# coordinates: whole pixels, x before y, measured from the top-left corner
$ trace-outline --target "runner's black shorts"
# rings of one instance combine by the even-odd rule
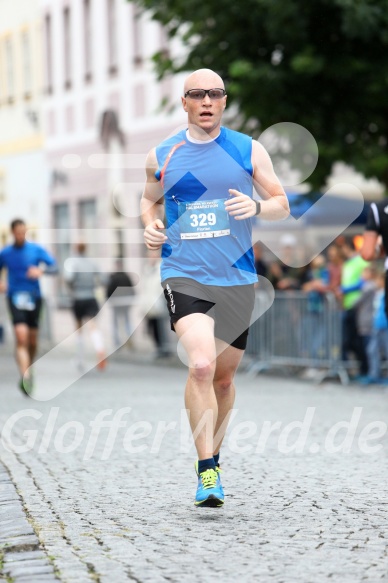
[[[245,350],[247,342],[249,327],[255,299],[254,284],[234,286],[216,286],[204,285],[189,278],[169,278],[162,282],[171,322],[171,329],[175,331],[174,324],[181,318],[191,314],[198,313],[206,314],[215,320],[215,337],[240,350]]]
[[[97,302],[95,298],[88,299],[78,299],[74,300],[72,308],[74,315],[76,319],[81,321],[86,318],[93,318],[97,315],[99,311],[99,307]]]
[[[23,324],[27,325],[30,329],[37,329],[39,326],[39,320],[42,304],[41,298],[35,298],[35,308],[32,310],[24,310],[16,308],[12,301],[10,297],[7,297],[8,305],[11,316],[11,319],[14,326],[18,324]]]

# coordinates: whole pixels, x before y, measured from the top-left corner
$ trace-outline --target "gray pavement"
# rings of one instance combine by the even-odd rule
[[[31,524],[28,520],[19,495],[5,467],[0,463],[0,581],[38,583],[54,583],[58,581],[55,575],[54,568],[48,557],[41,549],[38,538]]]
[[[33,551],[42,553],[30,563],[31,572],[25,581],[46,581],[33,574],[48,562],[60,581],[115,583],[129,581],[146,582],[251,581],[285,583],[387,581],[388,575],[387,431],[388,393],[383,387],[365,389],[328,383],[317,387],[293,378],[237,375],[237,413],[230,427],[221,458],[226,499],[223,509],[196,509],[193,505],[196,483],[193,466],[194,448],[188,450],[185,438],[187,429],[183,408],[184,368],[163,367],[112,360],[104,372],[93,370],[53,400],[42,402],[24,397],[16,387],[17,377],[11,357],[0,357],[0,421],[4,438],[0,448],[0,460],[8,469],[24,507],[30,535],[39,539],[39,551],[34,538]],[[64,357],[47,363],[47,370],[54,381],[72,362]],[[95,428],[98,414],[108,422],[116,416],[117,436],[110,427]],[[20,581],[8,578],[7,561],[0,564],[0,580]],[[291,422],[304,422],[305,440],[300,428]],[[7,551],[2,538],[0,553]]]

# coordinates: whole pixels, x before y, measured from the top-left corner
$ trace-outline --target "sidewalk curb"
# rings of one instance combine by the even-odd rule
[[[41,546],[38,538],[27,518],[21,499],[5,465],[0,460],[0,580],[15,583],[58,583],[59,579],[47,555]]]

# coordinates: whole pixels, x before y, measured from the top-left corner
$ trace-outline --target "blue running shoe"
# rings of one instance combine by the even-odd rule
[[[199,474],[197,472],[198,478],[198,484],[194,506],[201,507],[221,507],[224,503],[224,494],[221,483],[219,470],[209,469]],[[198,466],[198,461],[195,465],[197,471]]]
[[[221,465],[216,465],[216,470],[218,477],[218,485],[222,493],[222,497],[224,498],[224,492],[223,487],[221,481],[221,472],[223,471],[220,466]],[[198,471],[198,459],[195,463],[195,469],[197,476],[199,476]]]
[[[220,490],[221,490],[222,496],[224,499],[224,492],[223,487],[221,481],[221,476],[222,468],[221,470],[220,466],[216,466],[216,470],[218,477],[218,482]]]

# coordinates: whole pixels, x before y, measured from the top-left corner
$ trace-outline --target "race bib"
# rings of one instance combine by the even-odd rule
[[[181,239],[198,239],[224,236],[230,234],[230,227],[229,216],[225,208],[225,199],[215,199],[217,200],[179,203],[179,219],[180,235]]]
[[[32,311],[35,309],[36,305],[35,301],[32,295],[28,292],[17,292],[12,295],[12,302],[15,307],[20,310]]]

